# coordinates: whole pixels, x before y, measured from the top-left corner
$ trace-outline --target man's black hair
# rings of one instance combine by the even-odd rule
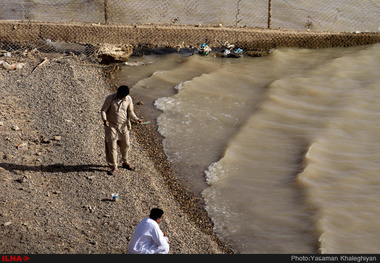
[[[165,212],[161,209],[157,208],[153,208],[152,210],[151,208],[150,215],[149,217],[154,220],[158,220],[156,219],[161,218],[164,213]]]
[[[129,87],[125,85],[122,85],[118,88],[117,93],[122,97],[127,97],[125,96],[129,95],[130,89],[129,91]]]

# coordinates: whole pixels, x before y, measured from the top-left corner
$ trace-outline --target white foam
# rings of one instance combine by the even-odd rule
[[[173,98],[169,97],[163,97],[158,99],[157,99],[154,104],[154,106],[158,109],[163,111],[164,112],[169,111],[174,109],[178,106],[179,102],[175,102],[177,101]]]
[[[211,164],[205,172],[206,176],[206,182],[211,185],[223,177],[224,177],[225,173],[221,164],[219,163],[221,162],[216,162],[212,164]]]
[[[175,86],[175,90],[179,91],[180,90],[181,90],[186,82],[183,82],[179,83],[179,84]]]

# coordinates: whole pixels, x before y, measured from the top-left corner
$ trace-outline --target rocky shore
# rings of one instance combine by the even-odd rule
[[[147,217],[151,208],[160,206],[165,212],[161,228],[169,237],[171,246],[170,253],[185,254],[235,253],[212,232],[212,223],[199,200],[195,198],[178,182],[162,149],[161,141],[154,126],[133,124],[131,135],[130,163],[136,167],[136,171],[121,170],[116,176],[107,176],[104,149],[104,132],[100,116],[100,109],[105,97],[116,88],[104,76],[112,73],[109,68],[90,61],[87,57],[55,53],[45,54],[36,51],[22,50],[5,59],[10,65],[20,63],[16,70],[0,67],[0,231],[0,254],[103,254],[108,253],[125,254],[134,229],[141,219]],[[119,193],[119,201],[112,201],[111,193]],[[137,115],[143,119],[139,110],[145,105],[135,105]]]

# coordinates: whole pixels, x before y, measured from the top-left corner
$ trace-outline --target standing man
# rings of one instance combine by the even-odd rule
[[[130,254],[168,254],[169,250],[169,241],[165,234],[160,230],[159,224],[162,220],[164,211],[158,208],[153,208],[150,212],[150,217],[142,220],[137,226],[133,235],[128,249]]]
[[[118,146],[119,144],[122,158],[122,167],[131,170],[135,169],[128,162],[128,152],[130,145],[129,132],[131,129],[131,124],[130,119],[134,119],[137,123],[141,123],[141,120],[135,115],[132,99],[129,95],[129,87],[124,85],[123,85],[118,88],[117,93],[111,94],[106,98],[101,110],[101,117],[104,123],[105,129],[105,144],[106,160],[111,169],[107,174],[112,175],[118,171]]]

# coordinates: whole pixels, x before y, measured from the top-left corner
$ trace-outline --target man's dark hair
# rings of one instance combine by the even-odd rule
[[[153,208],[152,210],[151,208],[150,215],[149,217],[154,220],[158,220],[156,219],[161,218],[164,213],[165,212],[161,209],[157,208]]]
[[[125,96],[129,95],[130,89],[129,91],[129,87],[125,85],[122,85],[118,88],[117,93],[122,97],[127,97]]]

